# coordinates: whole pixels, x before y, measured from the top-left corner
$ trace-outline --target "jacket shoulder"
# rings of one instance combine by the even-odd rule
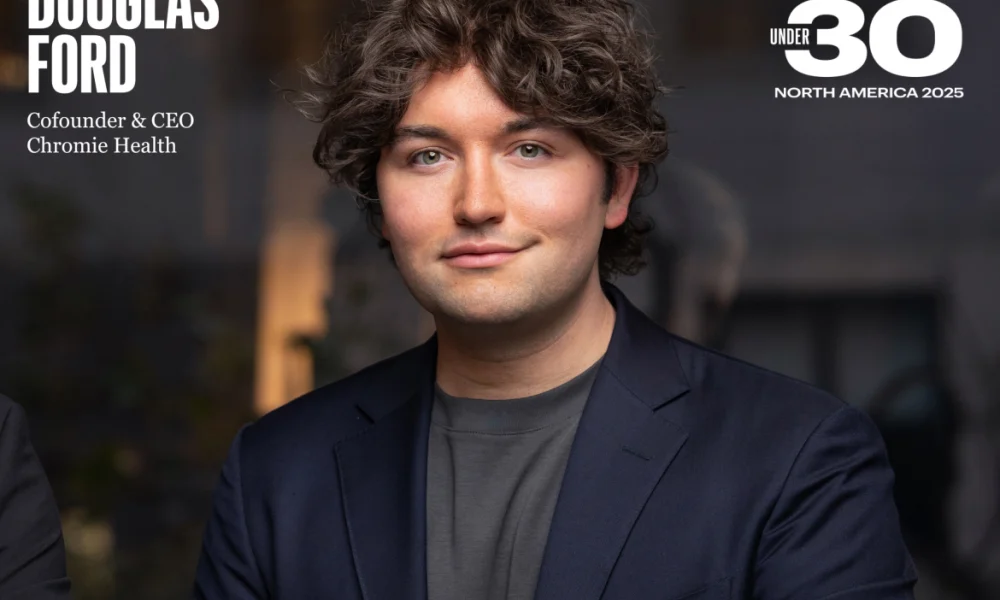
[[[378,362],[342,379],[315,389],[269,412],[244,428],[241,442],[244,452],[258,450],[269,452],[282,447],[298,447],[315,443],[328,447],[365,429],[369,423],[361,414],[356,403],[367,398],[388,398],[412,393],[412,388],[407,385],[420,361],[418,356],[421,346]]]
[[[782,430],[801,428],[810,430],[832,414],[844,408],[855,409],[833,394],[814,385],[671,335],[679,359],[690,384],[702,403],[706,403],[712,414],[721,412],[744,419],[747,424],[758,424],[762,427],[781,425]]]
[[[717,472],[719,478],[739,481],[747,489],[757,489],[761,498],[776,498],[793,467],[808,448],[814,453],[832,455],[838,453],[828,449],[839,445],[853,452],[883,452],[882,440],[874,423],[864,411],[813,385],[721,353],[681,340],[675,346],[691,387],[689,397],[677,404],[682,426],[692,435],[689,442]]]

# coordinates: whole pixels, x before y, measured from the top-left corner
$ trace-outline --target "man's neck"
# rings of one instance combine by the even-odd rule
[[[531,396],[553,388],[573,378],[598,361],[606,352],[614,326],[615,310],[602,291],[599,280],[595,280],[565,306],[555,310],[553,315],[541,315],[532,322],[480,328],[452,327],[438,322],[437,384],[447,393],[454,396],[501,400]]]

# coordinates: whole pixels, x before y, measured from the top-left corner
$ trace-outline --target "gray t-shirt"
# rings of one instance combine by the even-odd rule
[[[432,413],[428,452],[427,491],[427,575],[429,600],[532,600],[554,510],[576,428],[600,364],[600,360],[577,377],[553,389],[531,397],[507,400],[487,400],[452,397],[437,388]]]

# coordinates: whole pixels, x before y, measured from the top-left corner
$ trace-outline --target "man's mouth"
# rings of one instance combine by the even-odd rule
[[[463,243],[448,249],[442,256],[447,263],[453,266],[463,268],[483,268],[497,266],[514,258],[523,248],[519,248],[495,243]]]

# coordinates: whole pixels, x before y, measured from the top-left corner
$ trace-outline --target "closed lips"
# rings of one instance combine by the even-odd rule
[[[463,244],[450,249],[443,254],[444,258],[451,258],[463,255],[477,255],[490,254],[513,253],[519,251],[519,249],[497,244],[483,244],[479,245],[469,244]]]

